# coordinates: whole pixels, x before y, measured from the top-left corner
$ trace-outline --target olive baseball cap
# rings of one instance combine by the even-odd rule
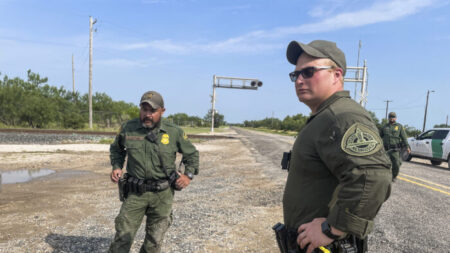
[[[388,115],[389,117],[396,118],[396,113],[394,112],[390,112]]]
[[[288,60],[291,64],[296,65],[298,59],[303,52],[313,57],[320,58],[326,58],[330,59],[336,63],[343,71],[343,76],[345,76],[346,70],[346,63],[345,54],[337,47],[335,42],[328,41],[324,40],[314,40],[308,44],[304,44],[296,41],[291,41],[288,46],[286,55]]]
[[[164,102],[162,97],[158,92],[154,91],[148,91],[143,94],[140,101],[140,105],[142,105],[144,103],[148,103],[152,108],[156,109],[160,108],[164,108]]]

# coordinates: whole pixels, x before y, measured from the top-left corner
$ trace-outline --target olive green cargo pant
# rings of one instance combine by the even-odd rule
[[[390,150],[386,153],[388,154],[392,164],[392,178],[395,179],[399,173],[399,170],[401,165],[401,161],[399,153],[399,151],[394,150]]]
[[[109,252],[113,253],[120,252],[129,252],[136,233],[142,222],[144,215],[147,216],[145,229],[146,233],[145,240],[139,252],[155,253],[159,253],[161,249],[161,245],[165,234],[172,221],[172,217],[171,213],[173,198],[173,190],[169,188],[161,192],[147,192],[139,196],[135,194],[129,194],[128,198],[123,203],[119,214],[115,220],[116,235],[110,246]]]

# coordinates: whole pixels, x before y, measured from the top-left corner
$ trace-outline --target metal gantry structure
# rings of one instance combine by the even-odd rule
[[[368,73],[367,60],[364,60],[364,65],[361,67],[347,67],[347,72],[352,70],[357,72],[357,73],[354,78],[344,78],[344,82],[351,82],[360,83],[361,85],[361,89],[360,93],[359,102],[361,106],[365,107],[367,102],[367,91],[368,77]],[[362,71],[362,75],[358,74]],[[356,93],[354,99],[356,100]]]
[[[237,89],[256,90],[262,86],[262,81],[256,78],[249,78],[233,77],[219,76],[213,75],[213,82],[212,89],[213,87],[212,96],[211,104],[212,102],[211,121],[211,133],[215,132],[214,131],[214,124],[215,108],[216,88],[224,88]]]

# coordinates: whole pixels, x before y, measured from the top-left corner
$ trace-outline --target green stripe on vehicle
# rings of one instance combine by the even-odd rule
[[[432,139],[432,156],[433,158],[437,158],[442,159],[443,157],[442,140],[443,139]]]

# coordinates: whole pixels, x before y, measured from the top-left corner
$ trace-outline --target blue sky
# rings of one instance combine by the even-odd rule
[[[399,122],[422,129],[427,90],[431,90],[427,121],[427,128],[444,122],[450,113],[450,2],[433,0],[320,0],[314,1],[292,0],[277,1],[255,0],[156,0],[110,1],[102,0],[76,1],[0,0],[0,72],[5,76],[26,78],[27,68],[49,78],[49,84],[72,90],[72,77],[71,56],[75,57],[75,89],[83,94],[88,92],[89,16],[96,18],[94,39],[93,76],[93,92],[105,92],[114,99],[138,104],[140,96],[147,90],[157,90],[165,97],[166,115],[180,112],[203,117],[211,106],[212,83],[213,75],[261,79],[265,85],[256,91],[244,90],[217,89],[216,109],[230,122],[240,122],[274,116],[281,119],[288,115],[309,114],[310,109],[298,101],[288,75],[295,67],[286,61],[286,48],[291,39],[307,43],[316,39],[333,40],[345,52],[348,66],[357,66],[358,42],[362,40],[361,61],[367,60],[369,79],[367,109],[373,111],[380,119],[385,116],[386,100],[392,100],[388,108],[397,112]],[[354,93],[355,83],[346,83],[344,87]]]

